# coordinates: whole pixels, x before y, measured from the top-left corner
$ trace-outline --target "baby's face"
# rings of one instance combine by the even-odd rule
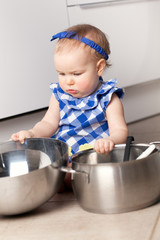
[[[86,50],[88,49],[78,48],[72,48],[74,49],[70,51],[56,52],[54,58],[55,66],[58,73],[60,87],[64,90],[63,91],[77,98],[80,98],[85,97],[92,94],[93,93],[98,89],[100,84],[99,79],[97,68],[97,62],[92,59],[94,58],[91,58],[90,53]]]

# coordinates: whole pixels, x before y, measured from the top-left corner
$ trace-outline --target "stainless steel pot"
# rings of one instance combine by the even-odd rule
[[[139,160],[135,160],[139,155],[149,147],[149,144],[131,144],[130,153],[130,158],[128,162],[123,162],[124,153],[126,144],[116,145],[112,152],[106,155],[97,153],[93,150],[86,150],[72,156],[72,168],[67,168],[68,154],[68,147],[64,142],[53,139],[42,138],[38,139],[26,139],[25,144],[11,141],[0,145],[0,189],[1,193],[0,202],[0,215],[11,215],[20,214],[35,209],[47,201],[57,192],[65,177],[65,172],[70,172],[72,175],[72,184],[75,195],[81,207],[88,211],[98,213],[117,213],[130,211],[146,207],[158,201],[160,197],[160,156],[158,147],[147,157]]]
[[[0,144],[0,208],[0,215],[12,215],[24,213],[34,209],[38,207],[44,203],[52,197],[57,192],[63,181],[66,174],[59,170],[62,166],[66,166],[68,159],[68,149],[67,145],[63,142],[59,140],[44,138],[38,139],[26,139],[25,144],[21,144],[20,142],[14,142],[10,141],[2,144]]]
[[[81,207],[88,211],[98,213],[115,213],[126,212],[143,208],[153,204],[160,199],[160,156],[158,147],[154,150],[152,154],[146,158],[139,160],[135,160],[145,149],[149,147],[149,144],[131,144],[129,161],[123,163],[125,144],[121,145],[116,145],[112,152],[106,155],[97,153],[93,150],[86,150],[77,154],[72,157],[72,169],[69,170],[72,174],[72,184],[75,195]]]

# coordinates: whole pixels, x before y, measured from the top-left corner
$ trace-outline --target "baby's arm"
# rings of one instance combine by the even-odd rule
[[[13,134],[11,137],[11,139],[15,141],[19,140],[22,143],[24,143],[24,139],[27,138],[34,138],[47,137],[51,137],[57,130],[59,125],[60,117],[59,103],[58,102],[52,94],[49,105],[49,107],[45,115],[42,120],[35,125],[32,129],[28,130],[23,130]]]
[[[125,122],[124,115],[123,107],[121,101],[116,94],[113,94],[112,98],[108,106],[107,105],[106,116],[108,123],[110,135],[108,138],[103,138],[96,141],[94,147],[96,151],[102,153],[106,153],[112,150],[113,149],[115,144],[118,144],[125,143],[128,135],[128,130],[127,126]]]

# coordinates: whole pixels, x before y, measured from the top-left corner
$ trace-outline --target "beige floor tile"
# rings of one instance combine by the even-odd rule
[[[37,239],[42,240],[83,240],[123,240],[149,240],[152,235],[160,208],[160,204],[157,204],[151,207],[136,211],[127,213],[106,215],[90,213],[83,210],[74,198],[73,193],[64,193],[57,196],[47,203],[38,209],[30,213],[15,217],[0,217],[0,240],[29,240],[27,239],[33,240]]]
[[[66,191],[64,194],[64,192],[56,194],[54,197],[49,200],[49,202],[57,202],[60,201],[58,202],[65,201],[71,201],[76,200],[76,199],[75,195],[74,195],[72,190],[68,190],[70,191]]]

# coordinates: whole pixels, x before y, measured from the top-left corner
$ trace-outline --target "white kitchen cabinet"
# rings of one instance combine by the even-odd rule
[[[43,108],[48,106],[50,96],[49,83],[57,81],[57,77],[53,62],[53,51],[55,43],[50,41],[52,35],[65,28],[69,25],[68,21],[66,4],[65,0],[58,1],[48,0],[1,0],[0,3],[0,80],[0,119]]]
[[[67,0],[69,20],[71,26],[72,25],[83,23],[88,23],[99,27],[108,37],[111,49],[110,61],[112,65],[110,68],[106,70],[103,77],[106,80],[117,77],[118,81],[118,86],[125,87],[126,93],[123,101],[125,112],[125,116],[127,123],[139,120],[160,113],[160,34],[160,0],[82,0]]]
[[[110,43],[111,49],[110,61],[113,66],[105,72],[104,79],[109,79],[115,77],[117,78],[120,86],[126,87],[152,80],[160,78],[160,5],[160,1],[156,0],[146,0],[141,1],[133,0],[67,0],[70,25],[73,25],[81,23],[89,23],[98,27],[105,32],[108,37]]]

